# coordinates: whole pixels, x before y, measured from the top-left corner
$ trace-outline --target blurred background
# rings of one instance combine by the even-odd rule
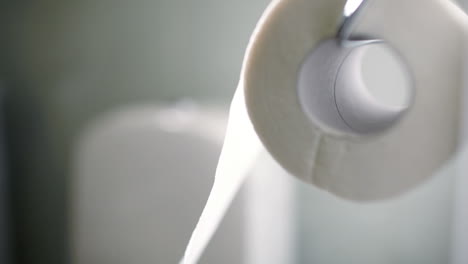
[[[238,81],[243,57],[250,35],[269,0],[204,0],[192,1],[170,0],[100,1],[2,0],[0,4],[0,59],[1,121],[0,139],[0,263],[36,264],[177,263],[208,197],[223,139],[229,103]],[[203,257],[201,263],[260,263],[276,264],[299,263],[330,264],[350,263],[457,264],[467,263],[468,233],[468,153],[460,152],[428,182],[406,195],[386,202],[359,204],[342,200],[296,180],[285,172],[266,154],[262,156]]]

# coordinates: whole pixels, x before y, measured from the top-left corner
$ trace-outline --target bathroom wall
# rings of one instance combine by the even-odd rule
[[[9,230],[11,218],[8,212],[9,206],[9,191],[8,187],[9,181],[7,171],[7,160],[5,144],[5,129],[4,116],[2,112],[0,115],[0,263],[8,264],[10,260],[10,234]],[[4,103],[2,93],[4,92],[4,88],[0,83],[0,110]]]
[[[170,104],[188,98],[201,103],[218,102],[223,112],[227,109],[229,99],[236,87],[244,51],[255,24],[268,0],[214,1],[148,0],[126,1],[57,1],[51,0],[29,1],[10,1],[1,1],[2,35],[2,64],[7,90],[6,118],[13,207],[11,211],[14,221],[12,228],[15,263],[66,263],[74,260],[70,252],[73,246],[70,213],[74,210],[70,194],[75,189],[73,177],[82,177],[74,168],[79,160],[75,160],[78,141],[91,123],[102,115],[116,111],[126,106]],[[196,190],[193,201],[202,201],[208,193],[206,188],[213,174],[206,173],[202,189]],[[238,238],[230,244],[222,245],[223,249],[207,254],[221,255],[228,250],[242,248]],[[102,188],[103,193],[115,193],[115,185],[85,185]],[[106,151],[117,156],[122,153],[111,153],[111,149],[97,149],[95,155],[102,157]],[[95,167],[104,160],[97,158],[84,167]],[[110,168],[98,176],[104,178],[115,172]],[[195,178],[189,178],[188,188],[200,188],[190,182]],[[133,177],[133,173],[129,173],[118,177]],[[165,186],[155,186],[154,192]],[[148,194],[145,199],[152,200],[152,195]],[[134,163],[127,166],[136,166],[142,163]],[[116,254],[126,254],[121,250]],[[153,155],[149,149],[146,154]]]

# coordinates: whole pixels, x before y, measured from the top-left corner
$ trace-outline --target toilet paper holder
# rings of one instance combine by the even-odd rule
[[[347,0],[343,11],[343,20],[340,26],[337,31],[337,38],[341,40],[349,40],[351,37],[351,27],[353,23],[360,14],[363,8],[369,2],[366,0]]]

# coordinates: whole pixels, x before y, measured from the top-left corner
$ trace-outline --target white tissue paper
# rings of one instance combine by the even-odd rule
[[[228,208],[245,179],[253,163],[262,149],[261,143],[255,133],[249,119],[244,102],[244,95],[242,87],[237,90],[231,105],[229,119],[223,147],[216,171],[214,183],[210,195],[197,225],[192,235],[181,263],[186,264],[193,263],[197,263],[203,252],[219,225]]]
[[[462,56],[468,22],[465,14],[454,4],[447,0],[367,0],[360,8],[356,17],[348,25],[351,36],[383,39],[401,55],[411,70],[415,92],[413,104],[398,123],[383,133],[358,138],[330,133],[308,118],[299,103],[297,89],[298,75],[304,60],[323,40],[334,38],[342,21],[345,0],[285,0],[272,2],[262,17],[250,41],[244,62],[240,83],[234,99],[225,144],[219,163],[214,186],[206,207],[189,243],[184,259],[186,264],[196,263],[239,187],[261,146],[257,136],[276,161],[292,174],[340,197],[361,201],[388,199],[415,187],[433,174],[456,150],[459,121],[459,101],[462,84]],[[255,133],[250,127],[253,123]]]
[[[351,27],[352,34],[383,39],[399,52],[409,65],[415,86],[414,102],[403,118],[393,127],[379,135],[352,139],[331,134],[309,120],[298,103],[297,88],[298,72],[305,58],[321,40],[333,37],[339,24],[344,1],[314,0],[289,0],[278,2],[254,40],[253,48],[248,56],[245,74],[247,106],[254,126],[264,145],[280,164],[294,175],[342,197],[355,200],[371,200],[388,198],[403,192],[425,180],[450,157],[456,148],[459,114],[459,100],[462,83],[461,71],[463,46],[466,28],[466,15],[448,0],[380,0],[366,1]]]

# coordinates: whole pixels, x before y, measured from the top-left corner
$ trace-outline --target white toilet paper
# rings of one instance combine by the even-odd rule
[[[367,0],[348,29],[353,35],[368,36],[385,40],[402,55],[411,70],[415,84],[414,103],[400,122],[389,130],[376,136],[353,138],[328,132],[305,115],[298,101],[297,88],[298,73],[305,58],[322,40],[333,37],[339,25],[344,1],[316,0],[289,0],[278,2],[269,14],[265,24],[261,26],[253,40],[253,46],[247,57],[246,69],[244,73],[247,105],[254,126],[264,145],[280,164],[293,174],[339,196],[357,200],[371,200],[388,198],[403,192],[416,185],[431,175],[455,151],[458,127],[458,110],[461,81],[461,56],[466,28],[466,15],[448,0]]]
[[[244,102],[244,95],[242,87],[236,91],[231,107],[229,119],[224,144],[216,171],[215,179],[212,190],[198,223],[192,235],[181,263],[186,264],[197,263],[201,255],[220,223],[229,206],[247,175],[252,164],[262,149],[261,143],[255,133],[249,119]]]
[[[187,249],[184,263],[195,263],[213,233],[260,146],[256,133],[266,148],[279,163],[293,175],[342,197],[355,200],[372,200],[389,198],[408,190],[425,180],[451,156],[456,148],[457,139],[460,89],[462,81],[461,70],[461,55],[468,24],[466,15],[448,0],[369,0],[357,11],[358,16],[353,17],[341,33],[345,35],[383,39],[399,52],[411,70],[415,88],[414,102],[403,118],[389,130],[376,135],[364,136],[332,132],[307,117],[298,99],[298,76],[305,58],[324,40],[334,38],[341,24],[345,0],[285,0],[272,2],[260,21],[251,39],[244,63],[241,80],[231,111],[231,118],[212,193]],[[244,110],[242,90],[245,90],[246,107],[255,132],[251,131],[247,116],[239,118]]]

